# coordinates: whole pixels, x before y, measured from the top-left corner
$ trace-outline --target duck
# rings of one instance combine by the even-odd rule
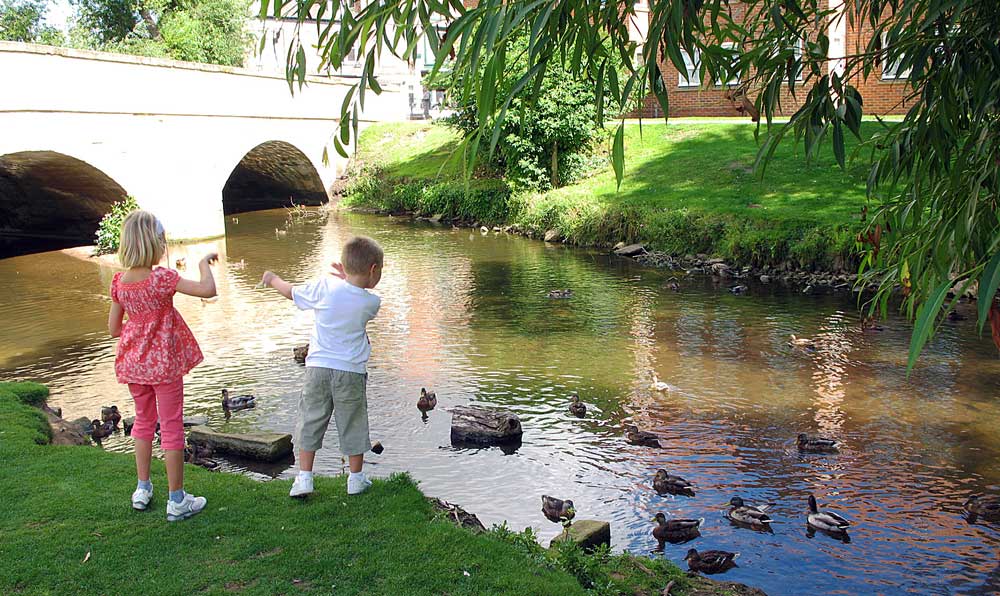
[[[276,228],[274,229],[276,237],[283,237],[287,236],[287,230],[284,230]]]
[[[637,426],[629,424],[625,426],[627,440],[629,444],[640,446],[661,448],[661,445],[657,436],[649,432],[639,430]]]
[[[231,217],[231,222],[235,224],[238,224],[239,222],[239,218],[237,217]]]
[[[421,392],[420,397],[417,402],[417,408],[422,412],[433,410],[437,404],[436,392],[427,392],[425,388],[421,388]]]
[[[797,447],[800,452],[809,453],[838,453],[842,445],[839,441],[821,436],[811,436],[801,432],[797,437]]]
[[[214,469],[218,467],[219,463],[211,458],[213,451],[209,446],[204,446],[189,442],[189,445],[184,450],[184,461],[188,463],[208,469]]]
[[[736,566],[735,559],[739,556],[738,552],[734,553],[720,550],[712,550],[699,552],[695,549],[690,549],[685,557],[690,570],[707,574],[715,574],[724,572]]]
[[[573,291],[570,289],[561,289],[557,290],[552,290],[548,292],[547,296],[551,299],[565,299],[569,298],[573,296]]]
[[[818,510],[817,501],[813,495],[809,495],[808,501],[809,511],[807,518],[807,524],[811,527],[826,532],[834,534],[844,534],[850,526],[850,522],[835,512],[828,510]]]
[[[658,512],[653,519],[657,526],[653,529],[652,533],[658,544],[658,550],[663,550],[665,542],[669,542],[675,544],[686,542],[698,537],[700,533],[699,529],[704,522],[704,518],[694,519],[675,519],[667,520],[665,516],[662,512]]]
[[[765,530],[770,529],[769,524],[774,522],[765,511],[772,505],[769,504],[758,506],[747,505],[742,498],[738,496],[733,496],[729,503],[731,507],[726,513],[726,517],[731,521],[737,524],[747,526],[753,529]]]
[[[862,332],[879,332],[883,331],[883,327],[877,323],[875,317],[871,316],[866,316],[861,319],[861,323],[860,325]]]
[[[816,344],[814,340],[807,338],[799,338],[792,334],[788,343],[790,346],[807,350],[808,351],[812,351],[816,349]]]
[[[570,413],[578,417],[584,417],[586,414],[587,408],[585,404],[580,401],[578,394],[574,393],[571,396],[571,402],[568,407]]]
[[[975,523],[980,516],[987,521],[995,522],[1000,521],[1000,497],[976,494],[969,497],[963,505],[967,515],[967,519],[969,523]]]
[[[676,279],[677,278],[670,278],[665,282],[664,286],[665,288],[674,292],[680,292],[680,285]]]
[[[293,348],[293,357],[296,362],[302,364],[306,361],[309,351],[309,344],[302,344],[304,345],[297,346]]]
[[[747,285],[737,285],[729,288],[730,293],[737,295],[741,295],[747,293],[749,289]]]
[[[94,441],[98,442],[112,434],[114,429],[112,424],[110,421],[106,422],[102,422],[101,420],[93,419],[88,433]]]
[[[541,495],[542,507],[541,511],[545,517],[554,523],[560,523],[565,527],[569,527],[575,515],[575,507],[573,501],[568,499],[564,500],[546,495]]]
[[[225,419],[229,420],[231,416],[231,412],[236,411],[253,408],[256,406],[255,400],[255,396],[248,394],[230,397],[227,389],[222,389],[222,406],[225,415]]]
[[[655,391],[661,392],[669,390],[670,386],[668,383],[659,380],[654,373],[652,382],[650,388]]]
[[[230,268],[236,270],[244,270],[246,267],[246,263],[244,258],[239,261],[230,263]]]
[[[122,418],[116,405],[106,406],[101,408],[102,422],[111,422],[113,428],[117,429]]]
[[[175,268],[179,270],[184,270],[186,267],[186,257],[182,257],[175,260]]]
[[[692,484],[680,476],[669,474],[665,469],[660,469],[655,474],[653,482],[653,486],[655,491],[660,494],[670,494],[694,497],[695,495]]]
[[[946,316],[948,320],[954,322],[966,320],[967,317],[963,314],[955,310],[950,310]]]

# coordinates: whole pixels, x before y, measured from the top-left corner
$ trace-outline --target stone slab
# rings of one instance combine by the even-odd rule
[[[574,521],[567,531],[552,539],[550,547],[555,546],[559,541],[568,540],[575,542],[583,549],[589,551],[603,544],[610,546],[611,542],[611,530],[610,523],[605,521],[581,519]]]
[[[188,440],[194,444],[209,446],[216,452],[233,454],[252,459],[269,462],[277,461],[292,454],[292,438],[290,434],[272,433],[265,433],[243,434],[218,432],[205,426],[195,426],[190,429]]]
[[[615,254],[621,256],[630,257],[640,255],[646,253],[646,250],[643,244],[632,244],[621,247],[615,250]]]

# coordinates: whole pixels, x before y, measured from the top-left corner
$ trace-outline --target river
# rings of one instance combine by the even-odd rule
[[[513,528],[534,527],[546,543],[561,529],[540,515],[540,494],[574,499],[579,518],[611,520],[614,548],[646,553],[655,546],[650,519],[659,510],[670,516],[707,518],[700,538],[661,553],[681,566],[687,548],[739,550],[739,566],[721,577],[762,588],[770,594],[993,594],[1000,591],[1000,528],[965,522],[960,507],[969,493],[1000,491],[1000,363],[990,340],[977,334],[971,304],[959,307],[969,320],[944,323],[909,378],[905,369],[910,327],[900,318],[889,318],[881,332],[861,332],[855,301],[850,295],[809,296],[768,286],[753,286],[750,295],[734,296],[708,278],[683,279],[679,292],[664,286],[671,274],[598,253],[514,237],[344,212],[287,223],[285,211],[263,211],[227,219],[227,236],[218,242],[171,247],[170,262],[185,255],[191,277],[198,257],[210,248],[226,255],[215,269],[220,297],[211,303],[179,295],[175,302],[201,343],[206,360],[187,377],[187,414],[207,414],[216,429],[292,431],[304,368],[292,361],[292,347],[307,342],[312,317],[271,291],[253,289],[265,268],[297,283],[324,273],[350,234],[370,234],[386,248],[381,314],[368,326],[373,348],[369,386],[372,435],[386,446],[385,454],[369,457],[371,476],[409,471],[425,493],[460,504],[489,524],[505,521]],[[107,291],[114,270],[55,251],[0,260],[0,377],[46,382],[66,418],[98,416],[100,405],[116,403],[128,417],[133,411],[127,390],[114,381],[114,341],[106,335]],[[449,442],[450,406],[470,403],[507,407],[519,413],[526,433],[517,451],[454,449]],[[853,521],[850,544],[805,532],[806,499],[809,494]],[[732,527],[721,514],[735,494],[755,503],[772,503],[773,535]],[[846,442],[837,456],[800,456],[793,443],[798,432],[820,432]],[[650,486],[658,467],[683,476],[697,485],[697,497],[659,497]],[[222,388],[258,395],[258,407],[225,422],[218,402]],[[662,450],[629,446],[622,437],[622,423],[629,420],[661,436]],[[334,429],[316,463],[319,474],[342,472]],[[229,463],[226,467],[267,479],[292,477],[294,469]],[[440,404],[424,421],[415,406],[421,386],[436,391]],[[590,410],[583,420],[567,414],[568,394],[577,391]],[[790,334],[816,339],[819,348],[812,354],[787,346]],[[104,442],[107,450],[128,451],[131,441],[118,435]],[[568,300],[548,299],[548,290],[567,288],[575,294]],[[127,498],[130,477],[107,485]],[[654,375],[671,386],[665,393],[650,388]]]

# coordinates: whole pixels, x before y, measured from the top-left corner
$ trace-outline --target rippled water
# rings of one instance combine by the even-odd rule
[[[668,546],[665,555],[680,565],[688,547],[741,551],[740,566],[723,576],[778,593],[988,594],[1000,591],[1000,530],[965,523],[960,507],[968,493],[1000,490],[1000,363],[990,342],[976,335],[971,306],[964,307],[971,320],[945,324],[910,378],[904,374],[909,329],[901,320],[889,320],[880,333],[861,333],[852,298],[804,296],[755,286],[749,296],[732,296],[705,279],[684,280],[680,293],[663,288],[669,274],[603,255],[501,235],[408,224],[395,219],[342,214],[285,228],[285,212],[257,212],[229,222],[224,242],[172,248],[171,260],[184,253],[192,264],[209,247],[228,255],[216,269],[220,296],[214,304],[179,296],[176,303],[202,344],[207,360],[187,378],[187,413],[207,413],[216,428],[291,431],[303,369],[291,359],[291,347],[307,341],[312,318],[272,292],[252,289],[266,267],[296,282],[321,274],[350,233],[376,237],[386,249],[382,312],[368,327],[374,348],[369,389],[373,437],[386,445],[385,454],[369,458],[374,476],[409,470],[427,493],[461,504],[489,524],[507,520],[512,527],[534,526],[546,541],[559,531],[538,512],[540,493],[575,499],[579,517],[612,520],[614,546],[644,553],[653,547],[650,519],[655,512],[707,519],[701,538],[684,546]],[[96,415],[101,404],[116,403],[130,416],[131,400],[113,376],[114,342],[106,336],[107,290],[113,271],[57,252],[0,260],[0,376],[45,381],[67,418]],[[449,406],[471,402],[516,409],[526,430],[518,451],[452,449],[449,443]],[[854,521],[850,544],[806,533],[804,515],[808,493]],[[757,503],[773,502],[774,534],[732,528],[722,517],[723,503],[736,494]],[[799,456],[791,440],[801,431],[821,431],[849,445],[839,456]],[[649,484],[660,466],[695,482],[696,498],[656,496]],[[218,402],[221,387],[256,393],[259,406],[224,423]],[[662,450],[628,446],[620,434],[626,418],[662,436]],[[334,430],[317,462],[321,472],[332,474],[342,470]],[[436,390],[440,405],[424,422],[414,406],[421,386]],[[808,355],[785,345],[790,333],[820,339],[821,349]],[[575,419],[564,410],[573,390],[591,407],[585,420]],[[548,289],[573,288],[571,300],[547,300]],[[117,436],[104,443],[109,450],[129,450],[130,440]],[[254,468],[256,475],[290,477],[292,469]],[[654,374],[673,387],[662,394],[649,389]]]

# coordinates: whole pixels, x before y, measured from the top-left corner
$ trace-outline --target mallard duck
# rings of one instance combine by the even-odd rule
[[[816,344],[814,340],[807,338],[799,338],[792,334],[788,343],[792,347],[803,349],[808,351],[812,351],[816,349]]]
[[[113,406],[102,407],[101,411],[102,417],[102,421],[106,423],[111,422],[113,428],[117,429],[122,418],[116,405],[111,405]]]
[[[850,522],[835,512],[828,510],[819,511],[814,495],[810,495],[808,500],[809,510],[807,517],[807,522],[809,526],[822,531],[837,534],[845,533],[850,526]]]
[[[564,500],[548,496],[549,495],[541,495],[542,507],[541,511],[546,518],[555,523],[559,523],[566,527],[571,525],[572,520],[575,516],[575,509],[573,501],[568,499]]]
[[[975,523],[980,516],[987,521],[995,522],[1000,521],[1000,497],[977,494],[969,497],[966,501],[963,506],[966,512],[969,523]]]
[[[862,332],[879,332],[883,330],[883,327],[878,324],[876,320],[873,316],[866,316],[861,319],[861,324],[860,324]]]
[[[230,397],[227,389],[222,389],[222,406],[225,415],[225,419],[229,420],[231,416],[231,412],[254,408],[256,399],[254,395],[247,394]]]
[[[661,392],[666,391],[670,389],[670,385],[667,383],[659,380],[655,374],[653,376],[653,380],[650,386],[652,390]]]
[[[640,430],[634,425],[625,425],[626,435],[627,442],[633,445],[659,448],[661,445],[657,436],[649,432]]]
[[[587,408],[585,404],[580,401],[578,394],[574,393],[571,396],[571,402],[568,407],[569,412],[574,415],[578,417],[582,417],[586,415]]]
[[[961,313],[955,310],[948,311],[947,318],[948,320],[954,322],[965,320],[967,317]]]
[[[726,517],[731,521],[735,523],[757,529],[764,530],[769,529],[769,524],[773,521],[765,511],[772,505],[751,506],[746,504],[740,496],[733,496],[729,503],[731,507],[726,513]]]
[[[704,521],[704,518],[694,519],[675,519],[667,520],[665,516],[662,512],[658,512],[654,517],[652,521],[656,522],[657,526],[653,529],[652,533],[658,544],[658,550],[663,550],[665,542],[669,542],[672,544],[677,544],[689,541],[699,536],[700,534],[699,530]]]
[[[433,410],[437,404],[436,392],[427,392],[425,388],[422,388],[420,397],[417,402],[417,408],[422,412]]]
[[[699,552],[695,549],[690,549],[685,557],[690,570],[707,574],[715,574],[724,572],[736,566],[735,560],[740,554],[717,550],[712,550]]]
[[[691,483],[679,476],[670,474],[665,470],[661,469],[656,472],[653,482],[654,490],[660,494],[668,494],[681,495],[693,497],[695,494]]]
[[[184,270],[186,267],[186,257],[182,257],[175,260],[175,268],[179,270]]]
[[[213,452],[210,447],[196,444],[190,443],[184,450],[184,461],[188,463],[208,469],[214,469],[218,467],[219,463],[211,458]]]
[[[547,297],[553,299],[565,299],[569,298],[573,296],[573,291],[570,289],[562,289],[558,290],[552,290],[548,292]]]
[[[842,445],[841,443],[835,440],[820,436],[810,436],[804,433],[800,433],[797,437],[797,447],[800,452],[809,453],[838,453]]]
[[[309,352],[309,344],[304,344],[293,348],[293,357],[296,362],[301,364],[305,363],[307,357]]]
[[[110,421],[106,422],[102,422],[101,420],[93,419],[88,434],[90,434],[93,440],[98,442],[112,434],[114,429],[112,424]]]

